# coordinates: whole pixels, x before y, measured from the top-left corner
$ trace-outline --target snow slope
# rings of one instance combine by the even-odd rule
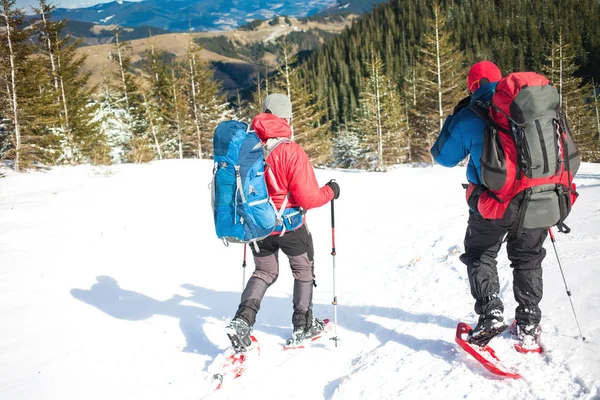
[[[341,196],[336,205],[338,323],[339,347],[328,341],[301,352],[283,352],[280,348],[290,333],[292,277],[284,256],[279,280],[269,289],[254,330],[263,351],[244,377],[213,395],[206,380],[208,366],[229,344],[223,329],[236,310],[242,284],[242,245],[223,246],[214,234],[208,187],[212,168],[212,161],[174,160],[142,165],[121,165],[108,168],[74,167],[19,175],[6,171],[0,182],[0,399],[240,399],[449,399],[513,398],[536,399],[600,399],[600,246],[600,165],[584,164],[577,178],[581,195],[568,222],[574,233],[557,236],[557,246],[587,342],[581,343],[550,241],[544,266],[543,337],[548,350],[543,356],[514,353],[509,337],[495,339],[496,352],[525,376],[521,381],[494,378],[453,343],[456,321],[476,322],[464,265],[459,260],[467,215],[463,197],[464,168],[401,166],[388,173],[327,170],[316,171],[321,184],[334,177],[341,185]],[[333,318],[330,207],[326,206],[307,214],[315,242],[317,285],[314,300],[316,316]],[[511,318],[515,305],[512,295],[511,272],[504,250],[498,260],[506,316]],[[250,258],[245,278],[253,271]]]

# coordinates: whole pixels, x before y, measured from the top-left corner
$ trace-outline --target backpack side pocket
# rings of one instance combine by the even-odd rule
[[[481,173],[482,183],[487,187],[493,190],[497,191],[501,190],[505,183],[507,178],[507,174],[505,156],[500,140],[498,130],[491,126],[485,129],[481,159]]]

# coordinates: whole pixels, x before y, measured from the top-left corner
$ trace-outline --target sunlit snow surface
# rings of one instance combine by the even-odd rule
[[[0,399],[213,399],[514,399],[600,399],[600,165],[584,164],[577,179],[581,195],[567,223],[574,229],[571,235],[557,235],[558,251],[587,342],[582,345],[550,241],[546,243],[548,254],[544,263],[543,338],[547,351],[543,356],[516,354],[507,336],[493,342],[499,356],[523,375],[523,381],[497,379],[463,353],[453,341],[456,322],[476,323],[464,264],[459,261],[467,216],[463,188],[465,169],[421,166],[400,166],[388,173],[329,170],[316,170],[321,185],[335,177],[341,186],[341,197],[336,203],[336,272],[339,346],[328,340],[299,353],[282,352],[281,347],[291,332],[292,277],[284,256],[280,276],[265,298],[254,329],[263,351],[242,378],[212,395],[207,367],[229,344],[223,328],[236,311],[242,285],[242,245],[223,246],[214,233],[208,185],[211,179],[212,161],[174,160],[142,165],[122,165],[99,168],[81,166],[18,174],[3,168],[6,178],[0,179]],[[333,319],[330,206],[308,212],[308,223],[314,236],[317,284],[314,311],[318,317]],[[515,303],[512,297],[512,272],[503,249],[498,264],[507,318],[512,318]],[[246,279],[254,268],[249,256]]]

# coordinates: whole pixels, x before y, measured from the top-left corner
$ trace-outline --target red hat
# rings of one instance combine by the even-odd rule
[[[469,72],[467,81],[468,85],[468,90],[472,93],[476,91],[483,84],[493,82],[497,82],[502,79],[502,75],[500,69],[493,63],[489,61],[482,61],[477,63],[472,66]]]

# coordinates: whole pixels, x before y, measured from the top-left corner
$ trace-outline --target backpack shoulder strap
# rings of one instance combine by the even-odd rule
[[[485,102],[481,100],[477,100],[475,103],[469,106],[470,109],[487,124],[489,125],[491,121],[490,113],[489,112],[489,108],[491,104],[491,100],[487,102]]]
[[[281,144],[283,143],[287,143],[291,142],[291,139],[287,138],[269,138],[263,146],[264,154],[264,158],[265,162],[266,160],[272,151]]]
[[[268,157],[275,148],[284,143],[289,143],[293,141],[288,138],[269,138],[263,146],[263,153],[265,164],[265,169],[270,169],[270,165],[266,161]],[[276,216],[278,221],[283,227],[282,231],[280,235],[281,237],[286,231],[285,226],[282,221],[283,212],[284,213],[288,203],[289,199],[289,192],[288,192],[279,210],[278,211],[273,203],[273,207],[277,210]]]

